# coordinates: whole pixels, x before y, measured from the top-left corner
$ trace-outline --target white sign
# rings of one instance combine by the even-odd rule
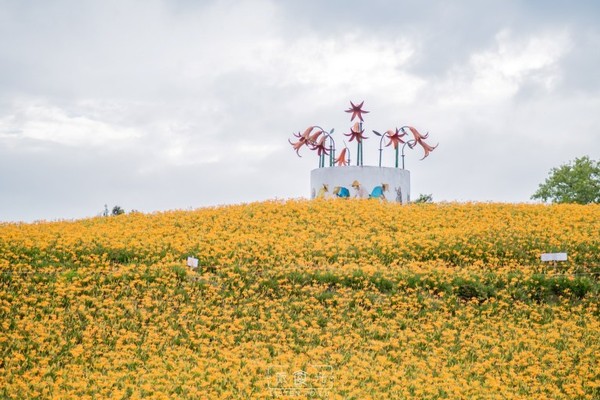
[[[188,257],[187,260],[187,266],[189,266],[191,268],[197,268],[198,266],[198,259],[193,257]]]
[[[541,255],[541,261],[547,262],[552,261],[567,261],[567,253],[544,253],[542,254]]]

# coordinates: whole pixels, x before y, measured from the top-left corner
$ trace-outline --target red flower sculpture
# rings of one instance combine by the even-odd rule
[[[363,139],[367,139],[367,137],[362,135],[364,132],[364,130],[360,130],[360,126],[358,122],[356,122],[352,128],[350,133],[344,134],[346,136],[350,137],[350,142],[356,139],[358,143],[361,143]]]
[[[395,131],[390,129],[385,133],[389,140],[389,143],[385,146],[387,147],[393,144],[394,149],[397,149],[399,144],[402,144],[407,143],[400,138],[404,137],[408,134],[396,128]],[[399,133],[402,132],[402,134]]]
[[[424,135],[421,134],[413,127],[408,126],[410,127],[408,127],[413,135],[415,143],[411,148],[415,146],[414,145],[418,144],[422,146],[424,150],[424,155],[422,159],[420,160],[422,160],[428,156],[438,145],[432,146],[427,143],[423,140],[428,138],[428,132]]]
[[[293,142],[288,139],[288,141],[292,146],[297,153],[300,158],[299,150],[305,145],[315,145],[318,138],[323,132],[319,130],[311,135],[312,132],[315,127],[308,127],[302,134],[298,133],[293,135],[299,140],[297,142]]]
[[[351,102],[351,108],[347,110],[344,111],[351,114],[352,112],[351,121],[355,120],[353,119],[358,116],[358,117],[362,123],[363,120],[362,115],[364,112],[365,114],[370,112],[368,111],[362,110],[362,107],[364,103],[364,101],[357,105]]]
[[[315,144],[320,135],[324,132],[320,130],[318,130],[318,131],[309,136],[308,140],[308,144]]]
[[[346,160],[346,156],[347,148],[343,148],[339,155],[335,160],[335,164],[338,166],[345,166],[349,164],[347,158]]]
[[[319,158],[319,168],[325,167],[327,154],[329,167],[350,165],[350,151],[346,146],[336,158],[335,142],[332,136],[334,129],[329,132],[325,131],[319,125],[308,127],[303,133],[293,133],[297,141],[288,140],[299,157],[301,148],[306,145],[311,151],[316,151]],[[438,145],[432,146],[425,142],[429,134],[421,135],[414,127],[404,125],[400,129],[396,128],[388,130],[383,134],[373,131],[379,138],[379,167],[382,163],[383,143],[384,138],[388,139],[386,147],[393,146],[395,153],[395,167],[399,168],[400,148],[402,149],[402,166],[404,170],[404,147],[408,146],[412,149],[419,144],[424,150],[424,154],[421,160],[427,157]],[[350,101],[351,107],[344,112],[351,113],[351,125],[350,132],[343,134],[348,137],[350,142],[356,141],[356,166],[363,166],[363,140],[369,138],[364,134],[363,125],[363,115],[370,112],[363,109],[364,100],[357,104]],[[409,135],[408,129],[414,138],[410,139],[405,136]]]
[[[311,150],[316,150],[318,155],[319,156],[323,155],[321,154],[328,155],[329,154],[328,150],[325,146],[325,144],[326,136],[322,136],[319,142],[315,142],[309,143]],[[319,131],[318,134],[320,135],[323,131]]]

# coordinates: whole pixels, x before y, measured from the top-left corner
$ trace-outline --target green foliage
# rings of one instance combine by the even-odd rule
[[[597,296],[600,292],[600,283],[586,275],[551,275],[535,273],[530,276],[525,275],[519,271],[514,271],[505,276],[501,273],[489,272],[483,274],[452,276],[433,274],[425,275],[413,272],[391,276],[381,272],[367,273],[361,270],[356,270],[350,273],[343,273],[332,271],[296,271],[286,274],[259,278],[259,293],[272,292],[278,295],[285,295],[277,290],[286,286],[286,282],[299,286],[295,294],[300,295],[314,288],[328,286],[323,292],[314,295],[320,302],[334,297],[334,293],[342,288],[354,291],[363,291],[372,295],[394,296],[403,293],[419,293],[424,296],[453,297],[466,301],[477,299],[480,303],[493,298],[528,303],[532,302],[553,304],[560,298],[574,301]]]
[[[483,301],[489,298],[494,297],[496,289],[495,287],[490,285],[486,285],[476,280],[461,278],[455,278],[453,282],[454,290],[457,297],[463,300],[469,300],[475,298],[479,300],[479,301]]]
[[[418,198],[415,201],[414,199],[414,203],[432,203],[433,201],[433,199],[432,194],[420,194]]]
[[[538,189],[530,198],[545,201],[549,200],[554,203],[577,203],[581,204],[596,203],[600,203],[600,162],[592,160],[589,157],[586,156],[576,159],[568,164],[555,168],[550,171],[549,176],[543,184],[540,184]]]
[[[185,279],[187,275],[187,269],[184,267],[179,265],[175,265],[171,268],[177,278],[180,282],[185,280]]]
[[[119,206],[117,205],[113,207],[112,211],[112,215],[114,216],[123,214],[126,212]]]

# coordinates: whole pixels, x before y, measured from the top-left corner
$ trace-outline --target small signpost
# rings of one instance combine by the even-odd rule
[[[544,262],[552,262],[563,261],[567,261],[567,253],[542,253],[541,256],[541,261]]]
[[[563,261],[567,261],[567,253],[563,252],[559,252],[561,253],[542,253],[541,256],[541,261],[547,263],[553,268],[555,273],[559,270],[558,266],[558,262]]]
[[[196,269],[198,266],[198,259],[193,257],[188,257],[187,260],[187,266],[191,268],[192,269]]]

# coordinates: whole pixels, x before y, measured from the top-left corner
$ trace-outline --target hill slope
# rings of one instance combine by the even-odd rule
[[[281,395],[351,398],[535,398],[598,398],[600,312],[598,308],[600,259],[600,207],[567,205],[443,204],[402,206],[371,201],[290,201],[261,203],[149,215],[135,214],[70,222],[0,225],[0,398],[86,397],[93,398],[268,398]],[[566,251],[570,261],[555,267],[540,265],[540,252]],[[201,268],[192,272],[184,265],[186,256],[197,256]]]

